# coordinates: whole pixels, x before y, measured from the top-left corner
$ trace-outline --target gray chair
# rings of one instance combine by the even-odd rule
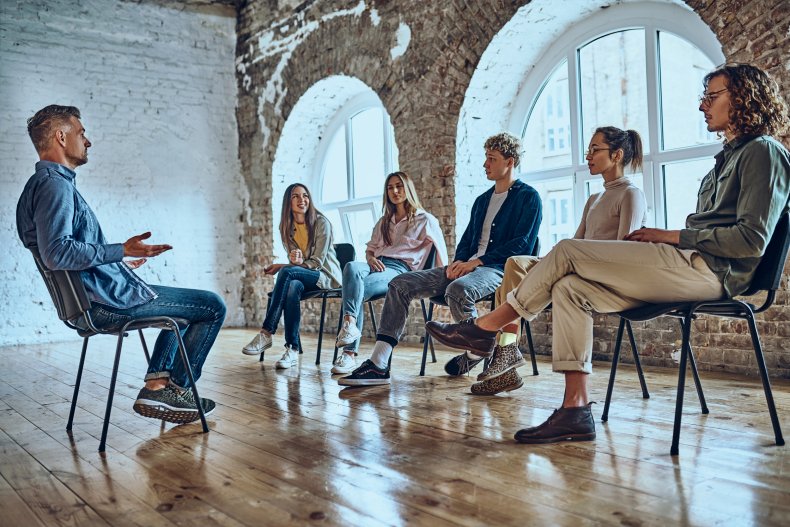
[[[117,328],[96,328],[89,311],[92,306],[78,271],[53,271],[46,268],[36,250],[31,249],[37,267],[47,287],[60,319],[70,328],[75,330],[84,340],[66,430],[71,431],[89,339],[98,334],[118,336],[99,448],[99,452],[104,452],[123,342],[131,331],[138,331],[147,362],[151,361],[142,329],[151,328],[173,331],[176,336],[180,356],[188,375],[195,400],[200,401],[189,361],[180,332],[179,327],[185,327],[189,322],[185,320],[166,316],[137,318]],[[209,431],[202,406],[198,403],[198,411],[204,434]],[[82,320],[84,324],[77,325],[77,320]]]
[[[682,342],[672,443],[670,451],[671,455],[677,455],[681,422],[687,364],[690,361],[704,415],[708,413],[698,376],[690,341],[692,322],[699,314],[745,319],[748,323],[756,360],[760,374],[777,445],[785,445],[781,431],[754,315],[769,309],[775,298],[776,290],[780,287],[784,265],[790,245],[790,217],[786,212],[780,218],[748,289],[742,296],[749,296],[761,292],[767,292],[766,298],[760,306],[731,298],[709,301],[650,304],[618,313],[622,319],[612,363],[602,421],[608,421],[608,414],[619,355],[619,349],[624,321],[647,321],[664,315],[679,319],[682,332]],[[634,358],[638,356],[636,345],[629,331]]]

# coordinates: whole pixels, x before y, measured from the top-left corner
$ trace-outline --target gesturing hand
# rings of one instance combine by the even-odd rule
[[[264,268],[264,273],[267,275],[273,275],[280,271],[282,268],[286,266],[286,264],[278,263],[274,263],[269,265]]]
[[[130,238],[123,244],[124,256],[137,257],[154,257],[168,250],[172,249],[172,246],[166,244],[154,245],[147,244],[142,241],[151,237],[151,232],[147,232]]]

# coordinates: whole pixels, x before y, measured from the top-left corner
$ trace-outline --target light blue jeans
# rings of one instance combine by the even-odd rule
[[[395,277],[410,270],[407,264],[401,260],[383,257],[379,259],[385,266],[385,270],[380,272],[372,272],[367,262],[348,262],[343,271],[342,296],[342,314],[355,317],[357,328],[361,331],[363,327],[364,311],[364,302],[376,296],[383,295],[387,293],[389,282]],[[345,346],[344,351],[355,352],[359,345],[359,339],[355,343]]]

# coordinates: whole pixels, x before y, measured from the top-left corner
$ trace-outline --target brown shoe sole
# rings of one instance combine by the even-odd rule
[[[453,349],[468,349],[472,353],[476,355],[481,358],[488,358],[493,355],[493,351],[483,351],[474,348],[470,346],[468,347],[460,347],[456,344],[446,340],[439,334],[433,331],[431,326],[427,325],[426,328],[426,332],[430,334],[433,339],[434,339],[443,345],[449,347]]]
[[[517,435],[515,438],[517,442],[524,444],[544,444],[571,441],[590,441],[595,439],[596,435],[594,432],[587,434],[572,434],[548,438],[539,438],[535,439],[529,438],[520,439]]]

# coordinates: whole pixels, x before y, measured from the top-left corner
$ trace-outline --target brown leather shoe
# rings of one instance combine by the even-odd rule
[[[497,331],[489,331],[481,329],[475,325],[475,319],[471,318],[457,324],[447,324],[435,321],[430,321],[426,323],[426,329],[428,333],[440,343],[453,348],[468,350],[474,354],[483,357],[489,357],[493,352],[496,341]]]
[[[561,408],[556,410],[545,422],[538,426],[520,430],[514,435],[517,442],[529,444],[537,444],[567,441],[588,441],[596,438],[595,425],[591,410],[592,402],[587,405],[581,407]]]

